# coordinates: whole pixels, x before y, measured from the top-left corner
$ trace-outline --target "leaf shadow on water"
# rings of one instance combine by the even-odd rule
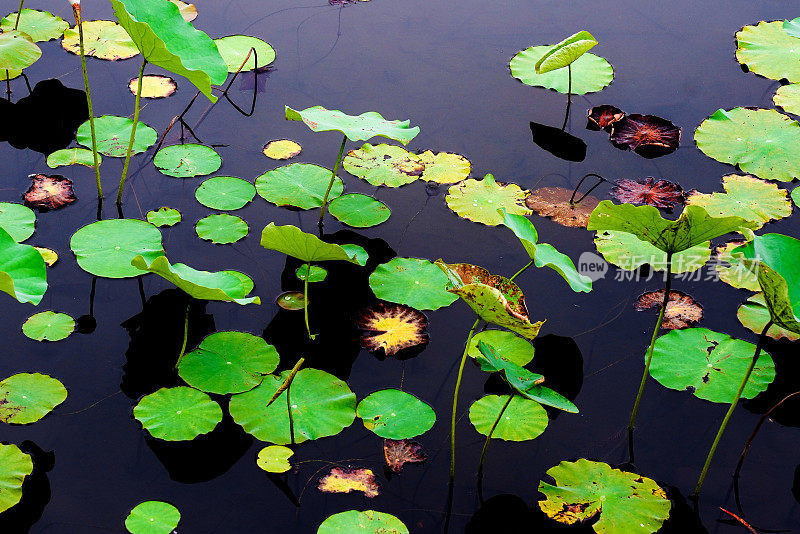
[[[797,357],[797,344],[784,340],[779,341],[767,340],[764,350],[771,355],[775,365],[775,379],[766,390],[753,399],[743,401],[742,406],[748,411],[758,414],[764,414],[789,394],[800,391],[800,361]],[[771,419],[785,426],[800,427],[800,397],[795,397],[786,401],[770,415]]]
[[[586,143],[578,137],[574,136],[559,128],[538,123],[531,121],[530,126],[533,141],[537,146],[559,158],[567,161],[580,162],[585,159],[587,147]]]
[[[41,517],[45,508],[51,499],[51,488],[47,473],[55,467],[55,451],[46,452],[33,442],[27,440],[18,445],[21,451],[28,454],[32,457],[34,469],[31,475],[26,476],[22,487],[23,493],[20,502],[0,515],[0,532],[18,533],[23,534],[29,532],[31,528]]]

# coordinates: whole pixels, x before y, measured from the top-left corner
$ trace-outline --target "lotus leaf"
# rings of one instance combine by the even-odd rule
[[[465,179],[469,176],[471,169],[471,162],[463,156],[458,154],[444,152],[440,152],[435,154],[431,151],[426,151],[419,154],[418,156],[424,167],[423,173],[419,176],[420,180],[436,182],[442,184],[456,183]]]
[[[192,440],[198,436],[212,431],[223,418],[222,411],[218,403],[214,401],[206,394],[190,387],[180,386],[169,388],[162,388],[151,394],[144,396],[133,409],[133,415],[153,437],[167,441],[185,441]]]
[[[261,338],[245,332],[227,331],[214,333],[204,338],[196,349],[185,354],[178,364],[178,373],[188,385],[205,392],[218,394],[239,393],[248,391],[259,385],[266,374],[273,372],[279,363],[279,356],[276,349]]]
[[[29,475],[33,472],[33,463],[30,455],[23,453],[15,444],[6,444],[0,443],[0,514],[15,505],[21,500],[23,492],[22,488],[25,477]]]
[[[720,280],[735,288],[744,289],[751,291],[760,291],[757,275],[757,267],[749,265],[741,254],[733,255],[732,250],[745,243],[742,241],[732,241],[716,249],[715,263],[714,267],[718,274]],[[725,263],[729,265],[722,265]]]
[[[292,311],[305,309],[307,301],[305,295],[301,292],[288,291],[280,294],[276,299],[276,304],[283,309]]]
[[[379,303],[371,307],[361,311],[354,320],[356,327],[362,330],[361,346],[374,353],[382,350],[386,356],[394,355],[404,349],[427,345],[429,338],[425,330],[428,324],[425,315],[410,307],[399,304],[391,304]]]
[[[362,419],[365,427],[380,437],[391,439],[406,439],[418,436],[430,430],[437,419],[434,411],[429,405],[410,394],[396,389],[385,389],[371,394],[360,401],[356,409],[356,415]]]
[[[630,114],[612,126],[610,140],[616,147],[624,150],[631,149],[641,156],[650,159],[658,157],[674,152],[679,146],[681,134],[681,129],[668,120],[657,116],[651,115]]]
[[[20,71],[28,67],[37,61],[41,55],[41,50],[26,33],[14,30],[0,32],[0,70],[16,71]]]
[[[765,223],[771,220],[778,219],[791,215],[791,204],[788,199],[786,190],[778,188],[776,184],[769,183],[747,175],[729,175],[722,177],[725,193],[714,193],[708,194],[695,192],[687,198],[686,204],[704,207],[709,214],[719,217],[730,215],[739,216],[746,220],[757,224],[756,228],[760,228]]]
[[[299,280],[304,280],[308,279],[309,284],[324,281],[327,276],[327,270],[319,266],[304,264],[297,268],[295,272],[296,276]]]
[[[165,256],[161,255],[149,260],[141,256],[134,257],[131,261],[131,265],[138,269],[155,273],[169,281],[192,297],[199,299],[232,302],[242,305],[253,303],[260,304],[260,297],[246,297],[253,288],[253,282],[248,276],[240,272],[231,270],[212,272],[197,270],[181,263],[171,264]]]
[[[410,127],[410,121],[386,120],[378,112],[367,112],[357,116],[348,115],[338,110],[329,110],[321,106],[316,106],[298,111],[286,106],[285,111],[285,116],[287,120],[303,121],[313,132],[324,131],[341,131],[350,141],[366,141],[376,136],[386,137],[407,145],[419,132],[419,127]]]
[[[69,26],[69,24],[61,18],[48,12],[30,9],[22,9],[19,19],[18,25],[16,29],[26,34],[35,42],[48,41],[54,39],[60,38]],[[12,12],[0,21],[0,31],[5,32],[14,30],[17,23],[18,12]]]
[[[168,503],[159,501],[145,501],[133,508],[130,512],[125,521],[125,528],[132,534],[170,534],[177,526],[181,517],[179,510],[174,506]]]
[[[736,35],[736,59],[754,73],[776,80],[786,79],[792,82],[800,82],[800,48],[796,39],[788,34],[785,28],[786,21],[762,21],[755,25],[744,26]]]
[[[681,330],[675,330],[658,338],[655,343],[650,372],[651,376],[667,388],[692,392],[696,397],[718,403],[732,403],[756,349],[754,345],[704,328],[688,328]],[[748,399],[765,390],[775,377],[774,365],[771,356],[762,350],[741,397]]]
[[[621,202],[635,204],[646,204],[671,211],[675,204],[684,204],[684,192],[678,184],[665,180],[655,180],[650,176],[644,180],[635,180],[627,179],[617,180],[614,187],[611,191],[611,195]]]
[[[8,233],[0,226],[0,290],[10,295],[20,302],[36,305],[40,302],[47,289],[47,277],[44,259],[40,252],[32,246],[16,243]]]
[[[370,510],[362,511],[350,510],[329,516],[318,528],[315,534],[350,534],[356,532],[360,534],[409,534],[407,527],[396,517],[386,513]]]
[[[800,83],[791,84],[780,86],[773,97],[773,101],[775,105],[781,107],[785,112],[800,116]]]
[[[508,184],[498,183],[491,174],[487,174],[482,180],[468,179],[451,186],[445,199],[448,207],[461,217],[470,220],[491,226],[495,226],[503,223],[504,217],[498,210],[503,208],[509,213],[520,215],[529,215],[533,212],[525,206],[525,199],[530,192],[512,183]]]
[[[301,145],[291,140],[285,139],[271,141],[264,147],[263,152],[269,158],[277,160],[287,160],[299,155],[302,149]]]
[[[41,212],[58,209],[75,202],[77,199],[74,193],[72,181],[59,175],[52,175],[36,174],[28,176],[32,182],[28,189],[23,193],[23,198],[27,206],[34,208]]]
[[[184,2],[181,0],[169,0],[178,7],[181,14],[185,21],[190,22],[197,18],[197,14],[198,15],[196,6],[193,4]]]
[[[196,230],[198,237],[216,244],[227,244],[236,242],[243,238],[248,234],[249,230],[247,223],[239,217],[227,214],[214,214],[205,217],[199,220],[196,226]]]
[[[227,67],[228,71],[232,73],[239,71],[241,66],[241,72],[262,68],[272,63],[275,59],[276,55],[272,46],[262,40],[255,37],[243,35],[233,35],[213,40]],[[250,54],[246,64],[243,64],[251,49],[255,49],[256,54]],[[256,64],[256,57],[258,61]]]
[[[279,206],[289,205],[302,209],[312,209],[322,206],[323,199],[331,177],[331,171],[318,165],[302,163],[294,163],[267,172],[256,178],[255,183],[256,190],[262,198]],[[332,199],[342,194],[344,187],[340,178],[336,177],[328,198]]]
[[[566,68],[544,73],[537,73],[535,66],[553,47],[546,45],[544,46],[533,46],[517,53],[510,62],[511,75],[527,85],[542,87],[567,94],[569,85],[569,73]],[[572,94],[579,95],[598,91],[610,84],[613,79],[613,69],[609,62],[603,58],[590,53],[585,53],[572,63]]]
[[[791,195],[792,201],[793,199],[794,204],[800,207],[800,187],[795,187],[792,191]]]
[[[182,18],[179,8],[171,2],[153,2],[146,0],[111,0],[116,16],[147,61],[171,72],[185,77],[213,102],[217,102],[211,91],[211,84],[219,85],[225,82],[228,73],[225,63],[214,42],[203,32],[196,29]]]
[[[526,365],[533,360],[534,354],[534,348],[529,341],[516,335],[509,331],[489,329],[474,335],[466,352],[470,357],[475,358],[483,371],[492,371],[493,367],[483,358],[478,346],[480,342],[484,342],[492,347],[497,356],[501,359],[521,367]]]
[[[762,293],[758,293],[749,298],[737,309],[737,317],[742,325],[746,328],[758,334],[762,332],[767,323],[770,319],[770,313]],[[795,341],[800,339],[800,333],[796,333],[773,324],[765,334],[769,337],[777,340],[784,338],[790,341]]]
[[[378,266],[369,278],[369,285],[373,292],[379,299],[402,304],[421,310],[433,310],[449,305],[458,300],[457,296],[447,291],[447,277],[441,270],[428,260],[415,258],[396,258]]]
[[[366,264],[358,259],[354,251],[349,252],[339,245],[323,241],[312,234],[306,233],[294,226],[290,225],[280,226],[271,223],[263,229],[261,240],[261,246],[270,250],[274,250],[296,258],[307,263],[325,261],[341,260],[362,265]]]
[[[600,105],[592,108],[587,111],[587,129],[596,131],[603,130],[609,131],[612,125],[625,118],[625,112],[615,106],[609,105]]]
[[[142,89],[140,95],[141,98],[161,99],[171,96],[177,89],[177,84],[172,78],[160,75],[144,75],[142,78]],[[137,94],[139,82],[139,78],[135,77],[128,82],[128,89],[133,95]]]
[[[610,263],[624,270],[632,271],[646,264],[657,270],[665,271],[667,266],[667,254],[648,242],[644,241],[629,233],[613,231],[598,231],[594,241],[598,252]],[[677,274],[693,272],[704,266],[711,256],[710,243],[705,242],[678,253],[673,254],[671,272]]]
[[[535,69],[537,74],[541,74],[545,73],[568,66],[575,61],[598,43],[594,37],[587,31],[580,31],[563,40],[550,48],[535,64]]]
[[[129,118],[109,115],[105,115],[95,119],[95,126],[98,152],[104,155],[112,157],[125,157],[127,150],[134,122]],[[138,122],[134,139],[132,154],[136,154],[144,152],[152,146],[157,140],[158,136],[155,130],[142,122]],[[92,144],[90,122],[88,120],[79,126],[76,139],[79,144],[91,148]]]
[[[111,278],[129,278],[143,274],[140,269],[131,265],[133,257],[142,256],[151,262],[164,254],[161,232],[152,225],[143,221],[134,219],[113,219],[97,221],[81,228],[71,237],[70,246],[77,259],[78,265],[84,270],[96,276]]]
[[[596,197],[587,196],[578,204],[572,203],[572,191],[561,187],[542,187],[532,192],[525,200],[526,206],[541,216],[550,218],[558,224],[569,227],[580,227],[585,228],[592,210],[598,205],[599,201]]]
[[[178,223],[182,220],[182,215],[178,210],[168,207],[162,207],[155,210],[148,211],[146,215],[147,221],[157,227],[168,226],[172,226]]]
[[[231,398],[229,409],[234,421],[259,440],[284,445],[292,442],[287,406],[287,391],[291,402],[294,442],[299,443],[337,434],[350,425],[355,419],[356,398],[346,383],[323,371],[306,367],[297,373],[288,390],[282,393],[270,406],[266,405],[290,372],[285,370],[280,376],[270,375],[265,378],[261,385],[248,392],[235,395]]]
[[[427,456],[419,443],[407,439],[401,440],[384,439],[384,457],[387,465],[394,473],[400,473],[405,463],[422,463],[427,460]]]
[[[181,144],[164,147],[156,153],[153,162],[162,174],[174,177],[184,178],[210,174],[215,172],[220,168],[222,161],[219,155],[212,148],[197,144]]]
[[[469,410],[469,420],[480,434],[488,436],[494,424],[498,421],[492,433],[492,438],[508,441],[525,441],[534,439],[544,432],[548,424],[547,412],[539,403],[517,395],[513,396],[507,407],[503,409],[509,399],[509,395],[486,395],[473,403]],[[498,419],[502,409],[502,416]]]
[[[363,492],[366,497],[371,498],[378,496],[379,492],[379,486],[375,480],[375,475],[371,470],[362,468],[342,468],[334,467],[329,474],[322,478],[319,482],[318,488],[321,492],[328,493],[350,493],[354,491],[358,491]]]
[[[115,60],[132,58],[140,53],[136,45],[131,39],[123,27],[112,21],[106,20],[82,21],[84,37],[84,51],[85,55],[104,60]],[[66,29],[61,45],[66,51],[78,55],[80,51],[79,34],[77,27]]]
[[[0,69],[0,81],[8,80],[12,80],[16,78],[22,74],[23,69]]]
[[[29,208],[21,204],[4,202],[0,202],[0,227],[8,233],[14,241],[19,242],[26,240],[33,235],[35,226],[35,213]]]
[[[386,144],[372,145],[366,142],[361,148],[349,152],[342,162],[344,169],[351,174],[365,180],[372,185],[377,186],[398,187],[416,181],[424,171],[424,165],[419,156],[409,152],[400,147]]]
[[[539,506],[546,515],[560,523],[570,525],[591,520],[599,514],[599,519],[590,527],[599,534],[649,534],[657,532],[670,514],[671,503],[663,489],[654,481],[635,473],[611,468],[608,464],[582,459],[572,462],[564,461],[548,470],[547,474],[555,480],[555,486],[541,481],[538,489],[547,498],[539,502]]]
[[[34,247],[41,255],[45,263],[48,267],[52,267],[58,260],[58,254],[51,249],[46,248],[42,247]]]
[[[50,311],[44,311],[36,314],[30,317],[23,323],[22,328],[23,334],[29,338],[38,341],[58,341],[67,338],[73,331],[75,327],[75,320],[70,316],[63,313],[57,313]]]
[[[43,418],[67,398],[67,391],[60,381],[47,375],[36,373],[19,373],[0,381],[0,422],[15,424],[27,424],[35,422]]]
[[[329,212],[338,220],[344,224],[352,227],[361,228],[366,228],[376,226],[386,221],[389,217],[391,213],[390,209],[382,202],[370,196],[358,193],[353,193],[339,196],[331,201],[328,208]]]
[[[800,124],[775,110],[735,108],[728,111],[720,109],[704,121],[695,131],[695,140],[699,149],[708,156],[720,162],[736,165],[743,171],[768,180],[790,181],[800,176]]]
[[[195,192],[195,198],[203,205],[210,208],[220,210],[236,210],[242,208],[254,198],[256,191],[254,186],[249,182],[240,178],[227,176],[218,176],[204,180]]]
[[[53,168],[77,164],[91,167],[94,165],[93,154],[90,150],[79,148],[69,148],[55,151],[48,155],[46,161],[48,167]],[[98,155],[98,164],[102,163],[102,156]]]
[[[688,294],[678,291],[672,290],[670,293],[666,306],[661,327],[666,330],[682,329],[695,324],[701,320],[703,316],[703,307]],[[659,309],[663,303],[664,299],[664,289],[654,291],[650,291],[640,295],[634,304],[634,308],[638,311],[643,311],[649,309]]]
[[[800,17],[790,20],[783,21],[783,30],[791,37],[800,38]]]
[[[263,470],[270,473],[281,473],[291,470],[291,465],[288,460],[294,453],[290,448],[283,446],[273,445],[265,447],[259,451],[256,462],[257,466]]]

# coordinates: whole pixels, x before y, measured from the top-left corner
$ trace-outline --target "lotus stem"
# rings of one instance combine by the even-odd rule
[[[450,458],[450,484],[453,484],[455,477],[455,433],[458,395],[460,388],[462,377],[471,340],[480,321],[480,316],[473,324],[469,332],[460,363],[453,397],[451,417],[451,435]]]
[[[561,130],[564,131],[568,123],[571,105],[571,89],[572,85],[571,72],[571,62],[568,66],[568,98],[566,110],[565,117]]]
[[[17,15],[14,27],[14,30],[17,30],[19,25],[21,13],[24,4],[24,0],[20,0],[19,6],[18,8]]]
[[[574,189],[570,198],[570,207],[574,208],[574,204],[575,205],[579,203],[595,189],[602,183],[608,181],[600,175],[593,173],[588,173],[581,178],[577,185]],[[577,201],[574,198],[583,182],[589,177],[594,177],[598,178],[598,182],[593,186],[586,191]]]
[[[735,409],[760,355],[763,344],[767,336],[767,332],[773,323],[771,319],[767,323],[759,336],[754,354],[737,392],[720,426],[707,456],[699,478],[691,496],[695,500],[699,495],[701,490],[711,462],[725,429]]]
[[[308,286],[309,282],[308,280],[310,273],[311,266],[310,263],[306,263],[306,275],[304,279],[304,317],[305,325],[307,332],[308,338],[313,341],[314,337],[316,337],[311,334],[310,327],[308,309]]]
[[[265,408],[268,408],[284,391],[288,389],[292,381],[303,365],[305,361],[305,357],[301,357],[292,369],[286,379],[281,384],[266,405]]]
[[[72,4],[73,12],[78,30],[79,36],[79,48],[82,72],[86,94],[92,142],[93,163],[95,174],[98,199],[102,199],[103,197],[99,166],[99,159],[97,147],[95,123],[86,63],[84,48],[84,36],[80,8],[80,4]]]
[[[483,495],[482,486],[484,465],[490,441],[492,437],[493,433],[500,421],[502,416],[509,405],[515,394],[511,394],[506,402],[503,406],[488,433],[484,444],[482,450],[479,462],[477,475],[478,491],[480,501],[483,502]]]
[[[290,397],[290,383],[287,387],[286,392],[288,416],[290,436],[290,443],[293,447],[295,444],[295,439],[293,423],[292,408]]]
[[[512,281],[516,278],[531,266],[534,264],[534,260],[532,259],[524,266],[512,276],[508,279]]]
[[[184,357],[188,339],[188,335],[189,315],[190,311],[191,301],[187,304],[184,324],[183,339],[181,349],[175,364],[175,368],[176,370]]]
[[[132,129],[121,176],[116,203],[121,206],[122,200],[122,196],[128,169],[136,132],[140,109],[140,100],[141,96],[144,70],[147,60],[143,59],[139,72],[138,78],[137,91],[135,99],[135,106]]]
[[[337,171],[341,162],[347,138],[346,134],[343,138],[337,158],[334,168],[332,172],[330,181],[326,190],[321,208],[318,223],[318,225],[321,229],[323,225],[323,220],[330,192],[335,181]]]

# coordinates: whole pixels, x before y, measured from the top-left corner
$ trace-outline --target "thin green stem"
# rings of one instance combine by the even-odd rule
[[[320,210],[318,225],[321,229],[323,225],[323,220],[327,205],[329,195],[335,181],[336,175],[342,159],[347,138],[346,134],[343,138],[337,158],[334,168],[332,172],[330,181],[326,190]]]
[[[691,496],[692,498],[696,499],[701,491],[706,476],[712,460],[723,433],[732,415],[745,388],[760,355],[763,344],[767,336],[767,332],[772,325],[772,319],[765,326],[759,336],[754,354],[737,392],[720,426],[707,456],[699,478]]]
[[[306,275],[304,278],[304,315],[305,325],[307,333],[309,340],[313,340],[315,336],[311,336],[308,309],[308,288],[310,272],[311,267],[310,263],[306,263]]]
[[[295,438],[293,421],[292,408],[290,397],[290,383],[286,390],[287,405],[289,425],[290,437],[290,443],[293,447],[295,444]]]
[[[265,408],[269,407],[281,394],[284,391],[288,389],[292,381],[303,365],[305,361],[305,357],[301,357],[292,369],[287,377],[281,384],[266,405]]]
[[[534,264],[534,260],[532,259],[524,266],[512,276],[508,279],[512,281]]]
[[[184,325],[183,338],[181,349],[175,365],[176,370],[184,357],[188,339],[188,333],[189,317],[191,302],[187,305],[186,309]]]
[[[19,25],[21,13],[24,4],[24,0],[20,0],[20,3],[18,8],[17,15],[15,23],[14,30],[17,30]]]
[[[119,206],[122,202],[122,196],[128,169],[136,132],[140,109],[140,102],[142,87],[144,69],[147,62],[146,59],[143,59],[139,72],[138,78],[137,91],[135,99],[135,108],[131,133],[122,172],[116,201]]]
[[[99,166],[99,157],[97,147],[95,123],[94,115],[85,57],[84,46],[84,36],[80,11],[80,7],[73,4],[73,12],[78,30],[79,36],[79,44],[81,64],[89,114],[89,118],[92,143],[93,164],[95,173],[97,191],[99,200],[103,198],[101,180]]]
[[[482,450],[479,462],[477,476],[479,499],[483,501],[482,489],[483,471],[490,441],[494,431],[500,422],[501,418],[514,396],[512,393],[503,406],[488,433],[484,444]]]
[[[457,403],[462,377],[471,340],[480,321],[480,316],[473,324],[469,332],[465,346],[460,363],[453,397],[451,417],[451,435],[450,458],[450,483],[452,486],[455,476],[455,432],[457,412]]]

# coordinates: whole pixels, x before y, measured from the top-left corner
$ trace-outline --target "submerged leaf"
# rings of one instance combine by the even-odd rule
[[[592,108],[587,111],[587,129],[596,130],[605,130],[610,131],[611,126],[625,117],[625,113],[621,110],[611,105],[600,105]]]
[[[139,54],[139,50],[123,27],[115,22],[107,20],[95,20],[93,21],[83,21],[82,25],[84,36],[84,52],[86,56],[91,56],[99,59],[112,61],[131,58]],[[76,55],[80,53],[79,33],[76,26],[65,31],[61,45],[66,51]]]
[[[272,445],[264,448],[259,451],[256,462],[257,466],[263,470],[270,473],[282,473],[291,470],[291,465],[288,460],[295,453],[289,448],[284,446]]]
[[[125,520],[125,526],[129,533],[134,534],[169,534],[178,526],[181,516],[179,510],[174,506],[168,503],[159,501],[145,501],[133,508]]]
[[[788,199],[786,190],[778,188],[776,184],[766,182],[748,175],[738,175],[733,174],[722,177],[725,193],[714,192],[710,194],[694,192],[686,200],[686,204],[701,206],[710,214],[714,216],[734,215],[757,224],[756,229],[761,227],[764,223],[791,215],[791,205]]]
[[[579,203],[571,204],[572,191],[561,187],[542,187],[531,192],[525,200],[526,206],[541,216],[550,218],[558,224],[569,227],[586,227],[591,212],[599,204],[599,199],[593,196],[587,196]]]
[[[770,319],[770,313],[762,293],[758,293],[749,298],[737,309],[737,317],[743,326],[755,333],[760,334]],[[778,340],[784,338],[790,341],[795,341],[800,339],[800,333],[796,333],[773,324],[769,329],[766,335],[771,338]]]
[[[701,320],[703,316],[703,307],[690,296],[680,291],[670,291],[669,297],[665,311],[663,322],[661,328],[668,330],[681,329],[692,326]],[[664,290],[650,291],[640,295],[634,304],[634,308],[638,311],[642,311],[652,308],[660,308],[663,303],[664,295]]]
[[[67,390],[60,381],[47,375],[36,373],[19,373],[0,381],[0,422],[12,424],[28,424],[38,421],[47,415],[67,398]]]
[[[619,148],[629,149],[646,158],[653,158],[665,155],[673,152],[679,147],[681,130],[670,121],[653,115],[647,115],[631,114],[613,125],[610,137],[611,142]]]
[[[525,199],[530,192],[512,183],[506,184],[496,182],[492,174],[487,174],[482,180],[468,179],[451,186],[445,199],[448,207],[461,217],[470,220],[491,226],[495,226],[503,222],[503,215],[497,211],[504,208],[508,213],[520,215],[530,215],[531,211],[525,207]]]
[[[413,182],[419,178],[425,167],[420,157],[397,146],[385,144],[373,145],[366,143],[360,148],[350,151],[344,159],[342,165],[347,172],[365,180],[372,185],[377,186],[398,187]]]
[[[424,169],[419,178],[420,180],[436,182],[442,184],[455,183],[465,179],[469,176],[471,168],[471,163],[464,156],[457,154],[444,152],[440,152],[435,154],[431,151],[426,151],[418,154],[421,163],[424,165]]]
[[[487,436],[497,421],[497,425],[492,433],[492,438],[508,441],[525,441],[534,439],[544,432],[548,424],[548,416],[546,410],[537,402],[518,395],[513,396],[504,411],[503,408],[509,400],[509,395],[486,395],[472,404],[469,410],[469,420],[480,434]]]
[[[50,311],[46,311],[35,314],[27,319],[22,326],[22,330],[24,335],[29,338],[38,341],[58,341],[67,338],[73,331],[75,327],[75,320],[70,316],[63,313],[57,313]]]
[[[398,440],[388,439],[384,439],[383,447],[386,464],[394,473],[400,473],[404,464],[409,463],[423,463],[427,460],[427,456],[419,443],[406,439]]]
[[[35,42],[48,41],[54,39],[60,38],[70,25],[60,17],[54,15],[48,12],[24,8],[21,12],[17,23],[18,12],[12,12],[0,21],[0,31],[5,32],[16,30],[26,34]]]
[[[280,206],[291,206],[301,209],[311,209],[321,207],[332,173],[329,169],[317,165],[304,163],[292,163],[267,172],[257,177],[255,181],[255,187],[258,194],[267,201]],[[336,177],[328,195],[328,201],[334,199],[342,194],[344,187],[342,180]]]
[[[203,145],[189,143],[164,147],[155,154],[153,162],[162,174],[173,177],[185,178],[211,174],[219,169],[222,163],[221,157],[211,148]]]
[[[332,515],[325,519],[316,532],[316,534],[337,534],[358,532],[360,534],[409,534],[407,527],[396,517],[386,513],[369,510],[364,511],[350,510]]]
[[[306,263],[337,260],[364,265],[366,260],[360,261],[356,250],[349,251],[339,245],[323,241],[314,235],[303,231],[293,225],[277,226],[273,223],[269,223],[263,230],[260,243],[262,247],[295,257]],[[358,246],[362,253],[364,248]],[[356,245],[349,245],[356,248]]]
[[[24,194],[23,197],[27,205],[40,211],[46,211],[58,209],[74,202],[76,198],[74,194],[72,181],[59,175],[48,175],[38,174],[36,175],[31,175],[32,184]]]
[[[79,267],[93,275],[109,278],[129,278],[143,274],[140,269],[131,265],[131,260],[140,255],[150,263],[164,254],[161,232],[151,224],[135,219],[112,219],[97,221],[81,228],[71,237],[70,247],[76,257]]]
[[[736,59],[754,73],[775,80],[786,79],[791,82],[800,82],[800,49],[796,38],[789,35],[785,28],[786,21],[761,22],[754,26],[749,25],[742,28],[736,35]]]
[[[434,310],[451,304],[456,301],[459,297],[447,291],[448,280],[446,275],[429,260],[414,258],[395,258],[386,263],[379,265],[369,277],[369,285],[376,297],[382,300],[406,305],[416,309],[425,310]]]
[[[21,500],[23,493],[22,488],[25,478],[33,472],[33,462],[31,456],[21,451],[17,445],[0,443],[0,513],[1,513],[14,506]]]
[[[35,247],[17,243],[0,225],[0,290],[10,295],[23,304],[28,302],[34,305],[38,305],[48,288],[45,263],[42,255]]]
[[[391,211],[384,203],[370,196],[359,193],[350,193],[333,199],[329,204],[328,211],[338,220],[344,224],[352,227],[361,228],[366,228],[376,226],[384,222],[390,217]]]
[[[622,203],[645,204],[668,210],[672,209],[675,204],[682,204],[684,200],[684,193],[680,185],[663,179],[655,181],[653,177],[648,177],[644,180],[622,179],[615,181],[615,185],[610,194]]]
[[[395,389],[387,389],[376,391],[360,401],[356,409],[356,415],[363,420],[364,426],[380,437],[392,439],[403,439],[412,438],[427,432],[432,427],[436,420],[436,416],[431,406],[408,393]]]
[[[399,304],[390,304],[379,303],[372,307],[361,311],[355,319],[355,326],[363,331],[360,340],[362,347],[374,353],[382,350],[386,356],[391,356],[404,349],[427,345],[430,340],[426,332],[427,322],[425,315],[413,308]]]
[[[270,64],[275,60],[276,55],[272,46],[260,39],[252,36],[242,35],[232,35],[213,40],[227,67],[228,71],[232,73],[239,71],[244,72],[265,67]],[[249,53],[249,57],[246,63],[244,62]],[[255,49],[255,53],[251,53],[251,49]]]
[[[269,158],[277,160],[287,160],[299,155],[302,149],[301,145],[291,140],[285,139],[271,141],[264,146],[263,153]]]
[[[352,491],[362,491],[366,497],[373,498],[379,495],[379,487],[375,479],[374,473],[370,469],[356,468],[343,468],[333,467],[330,473],[324,477],[319,482],[318,489],[325,493],[349,493]]]
[[[141,98],[159,99],[168,97],[175,93],[177,89],[177,84],[172,78],[161,75],[144,75],[142,79],[142,85]],[[139,82],[138,76],[130,80],[128,86],[129,91],[136,96]]]
[[[329,110],[321,106],[316,106],[297,111],[285,105],[285,116],[287,120],[302,121],[314,132],[323,131],[340,131],[351,141],[366,141],[376,136],[386,137],[407,145],[419,132],[419,127],[410,127],[410,121],[386,120],[378,112],[366,112],[357,116],[348,115],[338,110]]]
[[[167,441],[183,441],[192,440],[202,434],[206,434],[212,431],[223,418],[222,411],[218,403],[214,401],[206,394],[190,387],[179,386],[170,388],[162,388],[151,394],[144,396],[133,409],[133,415],[152,436]]]
[[[125,157],[129,143],[133,125],[131,118],[109,115],[105,115],[95,119],[97,149],[101,154],[112,157]],[[158,136],[155,130],[142,122],[138,122],[131,154],[143,153],[156,143]],[[90,149],[92,145],[91,124],[88,120],[79,126],[76,139],[78,143]]]
[[[551,50],[552,46],[545,45],[543,46],[533,46],[517,53],[511,60],[509,65],[512,76],[527,85],[542,87],[567,94],[569,86],[569,73],[567,68],[544,73],[537,73],[535,66],[538,61]],[[609,62],[603,58],[590,53],[585,53],[571,64],[572,84],[572,94],[579,95],[598,91],[610,84],[613,79],[613,69]]]
[[[157,227],[168,226],[172,226],[180,222],[182,218],[181,213],[176,209],[164,206],[155,210],[148,211],[146,215],[147,221]]]
[[[215,244],[228,244],[236,242],[245,237],[249,233],[249,228],[247,224],[242,218],[228,214],[212,214],[199,220],[196,226],[197,235],[202,239],[210,241]]]

